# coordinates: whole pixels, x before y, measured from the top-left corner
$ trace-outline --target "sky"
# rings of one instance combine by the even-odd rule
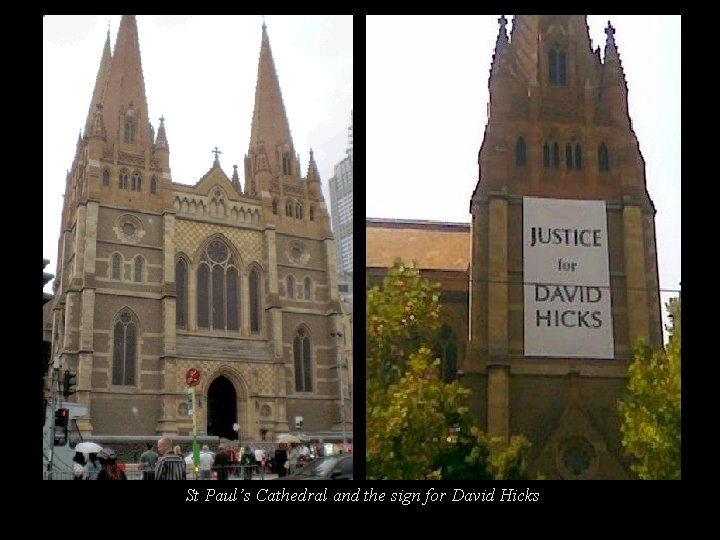
[[[366,138],[366,216],[376,218],[417,219],[470,223],[469,202],[478,179],[477,157],[487,121],[488,85],[489,71],[499,27],[497,14],[477,16],[368,16],[366,23]],[[647,188],[656,209],[656,235],[662,307],[680,286],[681,208],[680,183],[680,123],[680,79],[681,33],[680,16],[590,15],[588,22],[593,49],[600,46],[603,59],[606,37],[604,30],[609,20],[616,30],[615,38],[628,86],[629,113],[646,165]],[[509,34],[513,16],[507,14]]]
[[[170,151],[170,167],[174,183],[194,185],[211,167],[214,159],[213,148],[219,147],[221,167],[230,178],[236,164],[244,188],[244,158],[249,146],[263,19],[259,16],[137,16],[142,63],[150,120],[157,133],[160,115],[164,116]],[[348,132],[353,104],[353,16],[266,16],[265,21],[296,153],[300,156],[301,170],[306,173],[311,147],[320,173],[326,204],[330,208],[328,181],[334,175],[334,165],[344,159],[349,145]],[[109,24],[111,49],[115,47],[120,16],[45,16],[43,22],[43,257],[50,260],[44,272],[55,273],[66,172],[72,165],[79,131],[85,125]],[[52,294],[52,281],[43,290]]]

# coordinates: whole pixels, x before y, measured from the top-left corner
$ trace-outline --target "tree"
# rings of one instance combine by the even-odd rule
[[[635,349],[634,359],[629,368],[628,397],[618,403],[621,421],[622,443],[626,454],[632,458],[631,469],[642,479],[680,479],[681,475],[681,422],[681,341],[680,298],[670,300],[666,306],[673,321],[668,330],[671,334],[666,348],[654,351],[644,342],[640,342]]]
[[[458,382],[444,383],[440,371],[440,361],[433,353],[439,339],[440,295],[439,286],[421,277],[417,268],[397,260],[380,286],[366,287],[366,347],[367,373],[366,396],[367,476],[371,479],[491,479],[495,477],[525,477],[522,450],[528,446],[524,438],[513,438],[509,446],[491,441],[478,430],[469,408],[470,391]]]

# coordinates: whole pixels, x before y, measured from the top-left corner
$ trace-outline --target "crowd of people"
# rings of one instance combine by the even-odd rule
[[[324,448],[323,444],[281,443],[274,446],[269,444],[253,447],[249,446],[230,445],[222,443],[217,446],[217,453],[213,454],[206,443],[199,454],[199,479],[209,479],[226,480],[233,477],[251,480],[253,473],[261,474],[272,473],[282,477],[292,474],[311,460],[324,455]],[[146,450],[140,455],[139,466],[143,480],[187,480],[187,465],[180,445],[173,446],[173,441],[168,437],[162,437],[157,442],[157,453],[152,443],[146,443]],[[87,458],[82,452],[76,452],[73,462],[73,472],[75,480],[128,480],[125,471],[117,463],[116,453],[111,448],[103,448],[97,453],[90,453]]]

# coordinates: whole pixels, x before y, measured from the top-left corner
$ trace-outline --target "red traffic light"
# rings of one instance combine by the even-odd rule
[[[61,408],[56,411],[56,426],[60,426],[67,427],[69,418],[69,409],[65,408]]]

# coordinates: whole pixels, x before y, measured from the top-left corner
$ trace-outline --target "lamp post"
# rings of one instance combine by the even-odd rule
[[[343,372],[342,357],[341,359],[342,351],[342,340],[343,334],[338,331],[336,332],[331,332],[331,336],[336,338],[337,350],[337,364],[340,398],[340,412],[342,433],[343,447],[345,450],[347,442],[346,432],[345,415]]]

